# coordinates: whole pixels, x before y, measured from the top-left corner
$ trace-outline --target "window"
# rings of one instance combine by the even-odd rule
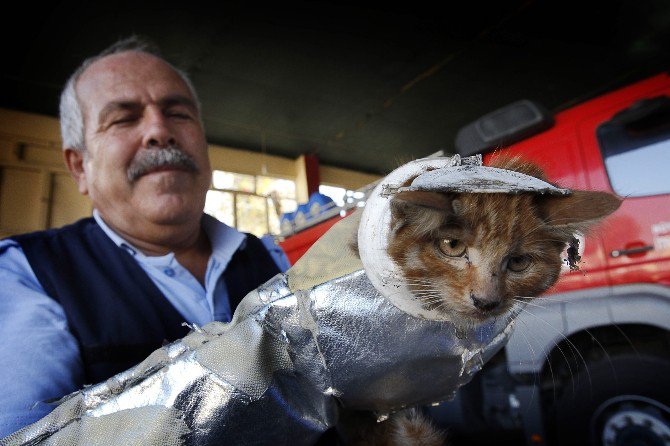
[[[670,193],[670,123],[670,98],[665,96],[641,101],[614,116],[611,120],[601,125],[596,132],[612,187],[618,195],[626,197],[638,197]]]
[[[670,139],[652,144],[634,148],[630,150],[608,156],[605,160],[606,166],[614,191],[621,196],[630,197],[637,197],[670,193],[670,176],[668,172],[670,168],[670,163],[663,161],[670,159]]]
[[[319,188],[320,193],[331,198],[335,203],[339,207],[353,206],[355,202],[357,206],[364,206],[365,192],[354,191],[339,187],[324,185],[320,185]]]
[[[265,176],[255,176],[215,170],[212,179],[212,189],[208,191],[204,211],[230,226],[234,227],[241,231],[252,233],[259,236],[269,233],[276,234],[280,233],[279,222],[279,217],[282,213],[295,211],[297,207],[295,196],[295,181]]]

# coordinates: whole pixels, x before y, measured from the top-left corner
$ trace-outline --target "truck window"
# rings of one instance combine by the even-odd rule
[[[612,188],[618,195],[626,197],[638,197],[670,193],[670,99],[667,95],[641,101],[617,114],[610,120],[598,127],[596,133]]]

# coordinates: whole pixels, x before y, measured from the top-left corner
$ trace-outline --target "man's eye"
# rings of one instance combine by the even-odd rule
[[[116,118],[111,121],[110,125],[117,125],[129,123],[133,122],[136,118],[133,116],[126,116],[122,117]]]
[[[466,245],[461,241],[457,239],[441,239],[438,243],[438,247],[442,253],[450,257],[461,257],[465,255],[466,251]]]
[[[173,118],[184,119],[191,119],[191,115],[190,114],[186,112],[176,111],[168,111],[166,115]]]

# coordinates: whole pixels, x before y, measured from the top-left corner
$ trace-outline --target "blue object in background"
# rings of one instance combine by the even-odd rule
[[[280,229],[282,233],[288,233],[293,230],[294,224],[295,212],[290,212],[288,213],[283,213],[280,218]]]
[[[280,218],[280,228],[283,233],[288,233],[299,227],[309,223],[313,219],[334,208],[337,206],[332,198],[318,192],[314,192],[307,203],[300,204],[295,212],[287,213],[283,213]]]
[[[294,217],[294,222],[295,226],[301,226],[307,223],[307,221],[310,217],[309,208],[309,203],[304,203],[299,205]]]
[[[312,217],[316,217],[325,212],[336,206],[332,198],[318,192],[315,192],[311,194],[308,204],[309,204],[309,215]]]

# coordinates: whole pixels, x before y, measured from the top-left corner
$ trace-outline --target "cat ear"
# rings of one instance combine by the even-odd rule
[[[589,191],[573,190],[571,194],[567,196],[550,196],[546,195],[539,197],[539,207],[542,215],[548,225],[552,226],[561,227],[574,226],[576,230],[582,231],[609,215],[618,209],[622,200],[616,196],[610,193],[597,191]]]
[[[450,207],[452,198],[445,194],[437,192],[423,191],[404,191],[395,194],[393,198],[394,201],[398,201],[413,205],[431,208],[439,210],[444,210]]]
[[[439,227],[443,222],[445,217],[452,214],[451,207],[453,196],[444,193],[424,191],[404,191],[395,194],[391,201],[391,212],[393,219],[393,233],[407,225],[412,225],[415,229],[414,235],[424,234],[428,234]]]

